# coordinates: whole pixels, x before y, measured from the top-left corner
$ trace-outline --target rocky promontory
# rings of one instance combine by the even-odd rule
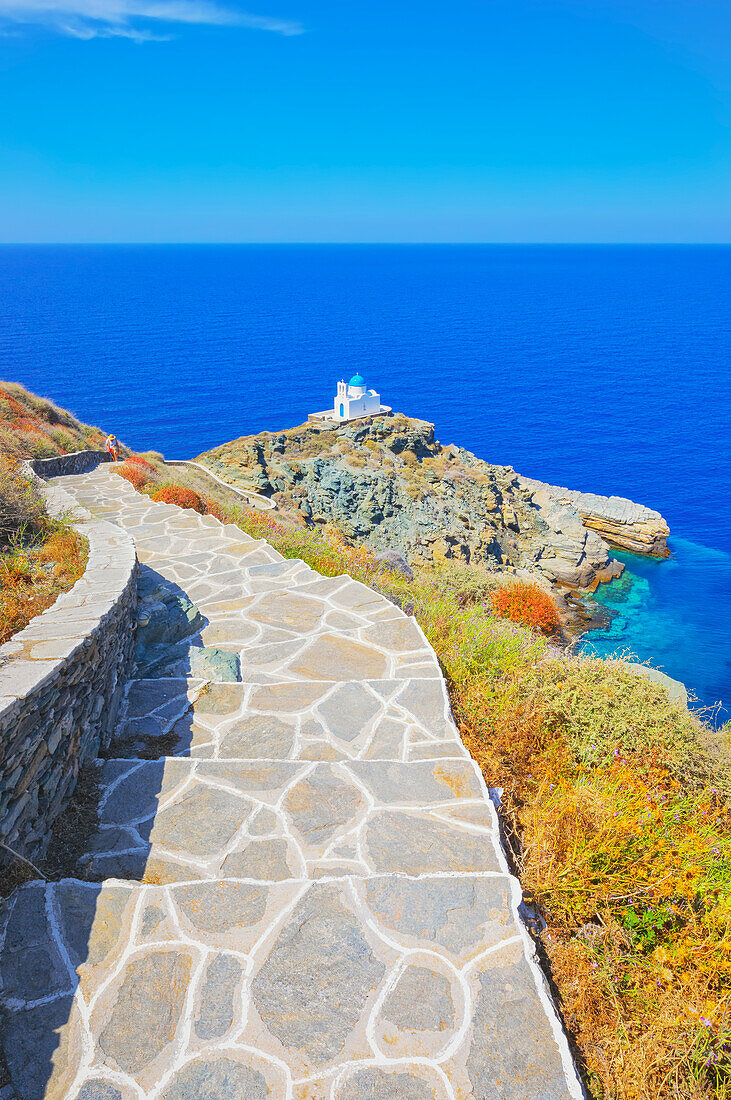
[[[485,462],[461,447],[441,444],[435,437],[433,424],[399,415],[376,416],[325,427],[309,423],[281,432],[265,432],[229,442],[199,456],[199,461],[230,484],[272,496],[281,510],[296,511],[307,523],[329,523],[374,552],[395,552],[412,564],[455,562],[480,564],[489,569],[539,572],[551,582],[586,590],[621,573],[623,566],[612,557],[609,543],[650,554],[666,554],[667,524],[657,512],[615,497],[607,498],[565,490],[522,477],[514,469]]]
[[[577,514],[585,527],[595,531],[614,546],[634,553],[666,558],[669,553],[667,542],[669,528],[665,520],[658,512],[624,498],[615,496],[607,497],[550,485],[528,478],[522,478],[522,483],[532,492],[534,501],[542,510],[547,511],[554,507],[571,509]]]

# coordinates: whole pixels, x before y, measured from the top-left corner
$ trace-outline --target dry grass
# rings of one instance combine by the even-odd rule
[[[22,629],[37,615],[53,604],[58,596],[69,589],[83,575],[87,558],[87,545],[81,535],[69,527],[58,526],[35,544],[18,544],[12,549],[0,554],[0,645]]]
[[[98,828],[98,808],[101,792],[99,768],[89,765],[81,769],[72,797],[54,824],[52,837],[47,854],[40,867],[44,874],[51,880],[58,880],[65,877],[80,877],[79,859],[89,851],[91,839]]]
[[[0,454],[0,548],[8,548],[14,540],[39,537],[48,528],[49,520],[44,499],[33,482],[24,472],[21,467],[21,461],[13,455]]]
[[[661,688],[652,693],[642,678],[603,662],[572,658],[560,662],[546,661],[485,684],[480,677],[467,677],[454,685],[455,710],[467,744],[488,778],[504,786],[517,866],[524,888],[536,897],[548,926],[541,939],[561,999],[565,1020],[580,1051],[594,1096],[627,1100],[727,1097],[731,1065],[731,937],[731,848],[724,776],[704,776],[695,720],[669,701]],[[690,755],[695,773],[685,770]]]
[[[32,394],[16,383],[0,381],[0,452],[19,458],[46,458],[85,449],[104,449],[105,434],[99,429],[79,422],[72,414],[49,401]]]

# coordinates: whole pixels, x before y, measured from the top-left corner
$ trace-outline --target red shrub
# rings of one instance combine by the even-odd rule
[[[127,481],[138,491],[142,489],[147,480],[143,471],[130,464],[128,460],[114,472]]]
[[[39,422],[27,416],[22,416],[15,419],[11,425],[15,430],[30,433],[48,436],[47,432]]]
[[[174,504],[182,508],[190,508],[201,514],[205,514],[206,506],[198,493],[191,489],[175,485],[162,488],[153,495],[152,499],[157,502]]]
[[[497,614],[508,618],[513,621],[549,635],[561,624],[556,606],[550,595],[537,585],[523,582],[513,582],[497,590],[491,597],[492,610]]]
[[[126,459],[126,463],[132,464],[141,469],[153,474],[156,473],[156,469],[154,465],[140,455],[132,454]]]

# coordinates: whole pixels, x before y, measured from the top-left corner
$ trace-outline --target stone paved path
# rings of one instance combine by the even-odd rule
[[[131,680],[112,758],[99,764],[100,822],[79,880],[24,886],[7,907],[1,970],[6,1054],[18,1100],[265,1100],[565,1100],[582,1096],[567,1048],[518,912],[520,893],[499,846],[495,813],[481,775],[459,741],[437,661],[417,624],[383,598],[347,577],[325,580],[300,561],[286,561],[269,546],[211,518],[148,501],[105,466],[92,473],[58,480],[77,500],[132,532],[142,566],[141,589],[185,594],[201,612],[193,642],[174,649],[164,672]],[[202,645],[240,656],[240,681],[211,682],[195,648]]]

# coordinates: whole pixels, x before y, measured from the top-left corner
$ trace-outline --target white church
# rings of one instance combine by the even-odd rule
[[[310,414],[308,419],[312,421],[334,421],[339,423],[381,413],[391,413],[391,408],[381,404],[380,396],[375,390],[367,388],[364,378],[357,372],[348,382],[342,380],[337,383],[337,391],[332,409]]]

